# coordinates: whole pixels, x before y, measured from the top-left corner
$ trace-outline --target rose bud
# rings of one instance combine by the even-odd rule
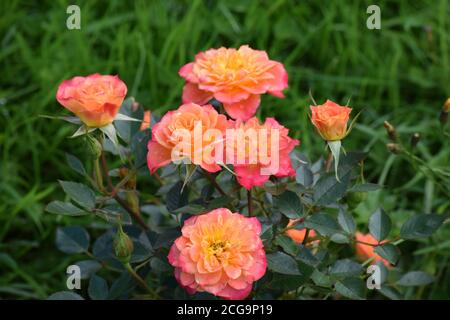
[[[127,92],[127,87],[117,76],[94,74],[85,77],[77,76],[69,80],[64,80],[59,86],[56,97],[59,103],[76,115],[86,126],[96,128],[105,126],[112,123],[119,110]]]
[[[312,114],[312,123],[316,128],[318,132],[324,140],[329,141],[342,140],[347,134],[347,125],[349,118],[350,113],[352,110],[351,108],[339,105],[329,100],[328,100],[322,105],[314,106],[310,106]]]
[[[133,243],[129,236],[125,233],[124,232],[121,225],[119,225],[119,227],[114,239],[113,243],[115,256],[123,263],[125,264],[129,263],[134,247]]]

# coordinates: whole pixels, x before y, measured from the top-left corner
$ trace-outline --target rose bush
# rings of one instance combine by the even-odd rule
[[[363,165],[368,153],[349,150],[340,156],[341,140],[349,134],[351,126],[347,127],[351,109],[329,101],[320,106],[312,106],[312,124],[320,134],[315,143],[326,142],[326,154],[315,160],[309,158],[307,144],[296,150],[299,141],[288,136],[289,130],[272,118],[258,120],[254,115],[264,93],[280,96],[287,85],[287,73],[281,63],[270,60],[265,52],[243,46],[238,49],[212,49],[197,55],[194,62],[183,66],[179,73],[187,82],[183,91],[183,105],[159,118],[153,113],[146,113],[131,97],[122,102],[127,87],[115,77],[94,75],[62,82],[56,99],[80,118],[81,122],[65,118],[71,122],[85,124],[76,133],[87,142],[93,173],[89,174],[82,161],[72,155],[67,156],[69,166],[85,178],[87,184],[70,181],[59,181],[69,201],[53,201],[45,208],[48,212],[73,217],[91,215],[99,217],[105,223],[92,225],[91,233],[79,226],[60,227],[56,236],[56,244],[61,251],[71,254],[85,254],[89,259],[78,262],[89,289],[78,293],[91,299],[154,298],[197,298],[254,299],[341,298],[360,299],[379,294],[391,299],[402,298],[403,287],[429,284],[434,279],[423,271],[408,272],[408,266],[402,262],[399,246],[404,241],[428,237],[439,228],[448,216],[435,214],[416,214],[402,224],[400,228],[393,226],[388,213],[379,207],[364,223],[354,221],[353,211],[364,198],[364,193],[376,191],[382,186],[365,182]],[[373,278],[365,269],[371,263],[378,267],[377,291],[371,291]],[[74,298],[74,293],[57,292],[51,298]],[[407,155],[407,149],[396,140],[396,150]],[[267,170],[268,160],[275,160],[276,167]]]

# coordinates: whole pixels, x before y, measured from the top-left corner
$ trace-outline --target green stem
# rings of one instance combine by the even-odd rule
[[[94,162],[94,172],[95,182],[97,186],[100,191],[104,192],[105,189],[103,183],[103,177],[100,165],[100,160],[98,157]]]
[[[150,294],[154,297],[155,297],[155,293],[149,288],[147,284],[142,277],[139,276],[139,274],[137,274],[130,264],[131,263],[127,263],[123,265],[125,266],[125,267],[130,274],[138,283],[141,287],[142,287]]]

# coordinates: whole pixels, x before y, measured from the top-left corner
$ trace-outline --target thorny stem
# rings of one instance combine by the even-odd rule
[[[144,230],[149,230],[148,226],[139,214],[134,211],[127,203],[125,200],[124,200],[117,194],[118,186],[114,187],[110,178],[107,164],[106,157],[103,151],[101,155],[103,172],[107,178],[110,194],[110,196],[116,200],[119,205],[123,207],[136,221]]]
[[[249,190],[247,190],[248,209],[248,213],[250,217],[253,216],[253,206],[252,193],[250,188]]]
[[[302,243],[304,245],[308,242],[309,232],[310,234],[310,229],[308,228],[306,228],[306,232],[303,240]]]

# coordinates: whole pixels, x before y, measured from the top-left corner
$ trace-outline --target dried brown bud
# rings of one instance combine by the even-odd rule
[[[395,154],[399,154],[402,150],[401,146],[399,144],[395,143],[389,143],[386,145],[389,151]]]
[[[397,135],[395,127],[388,122],[389,121],[384,121],[384,126],[386,130],[390,140],[394,142],[397,141]]]
[[[126,182],[124,186],[125,189],[135,189],[136,185],[136,175],[134,174],[131,175],[129,169],[125,167],[121,167],[119,170],[119,177],[122,179],[126,178],[128,175],[128,179]]]
[[[442,108],[439,119],[442,126],[444,126],[447,122],[448,118],[448,114],[450,111],[450,98],[448,98],[444,104],[444,105]]]
[[[448,113],[450,112],[450,98],[448,98],[445,103],[442,109],[443,112]]]

